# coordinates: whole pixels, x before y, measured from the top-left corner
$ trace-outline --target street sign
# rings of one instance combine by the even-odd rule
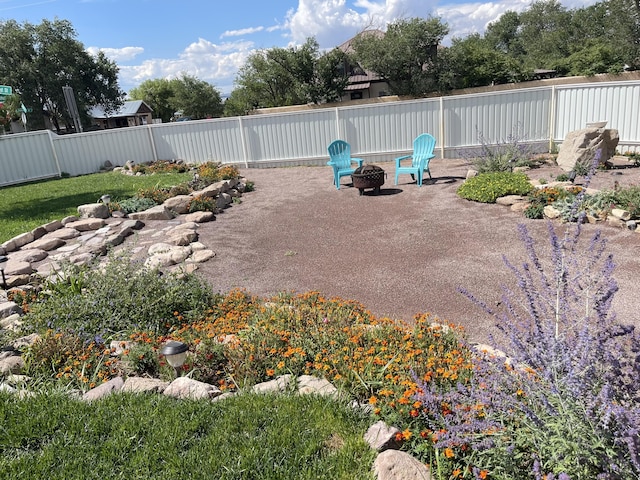
[[[0,85],[0,95],[12,95],[12,87],[10,86]]]

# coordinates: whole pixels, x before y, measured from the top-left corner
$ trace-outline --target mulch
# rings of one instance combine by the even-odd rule
[[[541,251],[548,251],[548,221],[530,220],[504,206],[471,202],[459,198],[455,192],[464,180],[469,166],[464,160],[436,159],[431,162],[432,179],[419,188],[408,175],[400,176],[399,185],[394,185],[394,166],[390,163],[375,163],[386,171],[387,177],[379,195],[367,190],[362,196],[344,176],[341,190],[334,188],[330,167],[305,167],[242,169],[241,174],[255,184],[255,190],[217,216],[216,221],[200,225],[200,240],[216,252],[216,256],[200,267],[199,274],[221,293],[239,287],[255,295],[270,296],[282,292],[318,291],[329,298],[335,296],[360,302],[375,315],[410,321],[415,314],[429,312],[440,319],[462,325],[471,341],[486,342],[496,331],[494,320],[459,292],[462,287],[491,306],[499,305],[502,286],[514,287],[514,278],[505,265],[503,255],[517,265],[526,260],[526,251],[518,236],[517,224],[525,224]],[[621,321],[638,323],[639,304],[635,290],[639,259],[640,232],[603,225],[584,225],[583,238],[588,240],[597,229],[602,231],[617,265],[615,275],[620,287],[613,305]],[[622,187],[640,184],[640,168],[598,171],[590,185],[596,188],[613,188],[615,182]],[[553,180],[562,171],[552,164],[529,172],[530,178]],[[553,225],[560,234],[564,233],[566,225],[554,220]]]

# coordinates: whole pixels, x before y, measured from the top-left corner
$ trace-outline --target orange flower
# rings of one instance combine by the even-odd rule
[[[268,369],[266,370],[266,374],[269,378],[270,377],[274,376],[275,372],[275,370],[273,369]]]
[[[452,474],[454,478],[458,478],[462,473],[462,470],[457,468],[452,471]]]
[[[485,479],[487,478],[489,472],[486,470],[481,470],[479,473],[479,478],[484,480]]]
[[[448,447],[444,449],[444,454],[446,458],[451,458],[455,456],[455,454],[453,450],[450,448]]]

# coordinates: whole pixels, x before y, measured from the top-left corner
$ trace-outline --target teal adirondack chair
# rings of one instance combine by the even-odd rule
[[[398,174],[411,174],[412,178],[417,177],[417,185],[422,187],[423,179],[423,175],[425,171],[429,174],[429,178],[432,178],[429,168],[429,162],[434,156],[433,152],[436,140],[432,135],[424,133],[418,136],[413,143],[413,154],[395,158],[396,165],[395,172],[395,184],[398,185]],[[411,159],[411,165],[402,166],[402,161]]]
[[[359,168],[363,165],[363,160],[359,158],[352,158],[350,145],[345,141],[341,140],[337,140],[328,145],[328,152],[331,160],[326,164],[333,168],[334,178],[334,182],[337,189],[340,189],[340,178],[343,176],[349,176],[354,173],[355,168],[352,168],[352,164],[356,163]]]

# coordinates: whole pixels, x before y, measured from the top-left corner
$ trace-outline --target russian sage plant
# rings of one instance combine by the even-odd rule
[[[463,289],[464,294],[496,319],[503,343],[497,352],[476,354],[474,376],[453,390],[443,391],[433,384],[422,382],[416,399],[423,405],[422,418],[430,430],[437,433],[434,447],[454,450],[460,471],[473,472],[481,468],[493,478],[638,479],[640,474],[640,338],[633,326],[619,322],[612,310],[612,301],[618,287],[613,275],[613,259],[606,249],[606,240],[598,230],[589,240],[583,238],[583,214],[577,214],[577,221],[566,226],[560,235],[549,222],[549,256],[543,256],[525,226],[519,226],[518,231],[526,252],[526,260],[519,266],[505,258],[505,264],[514,276],[514,285],[503,287],[501,308],[495,310]]]

